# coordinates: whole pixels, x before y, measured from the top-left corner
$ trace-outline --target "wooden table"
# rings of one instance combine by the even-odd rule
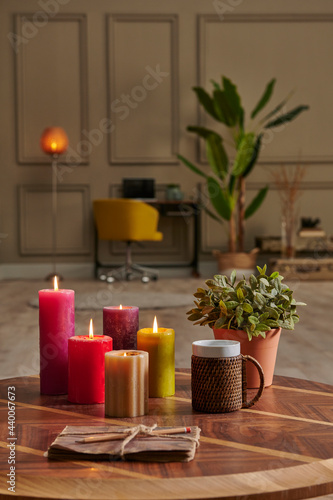
[[[8,491],[6,482],[9,471],[8,424],[8,387],[15,387],[15,426],[16,494],[18,498],[115,499],[147,500],[214,499],[221,498],[236,499],[294,499],[309,498],[333,492],[333,386],[285,377],[275,377],[273,386],[265,390],[261,399],[254,407],[227,414],[198,414],[191,408],[190,375],[188,370],[176,371],[176,396],[162,399],[150,399],[148,416],[129,419],[104,419],[104,405],[75,405],[67,402],[66,396],[40,396],[38,377],[24,377],[0,381],[1,433],[0,498],[13,498],[14,494]],[[67,425],[102,425],[106,423],[119,425],[154,424],[169,426],[198,425],[201,429],[200,446],[193,461],[185,463],[94,462],[79,461],[61,462],[48,460],[42,456],[58,433]]]

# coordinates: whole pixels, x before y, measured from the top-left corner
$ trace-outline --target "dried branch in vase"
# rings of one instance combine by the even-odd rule
[[[296,219],[297,221],[297,202],[302,194],[301,187],[301,183],[305,175],[306,171],[305,167],[298,165],[295,167],[287,167],[281,164],[281,168],[272,173],[276,187],[277,186],[281,204],[282,224],[281,244],[282,248],[282,254],[288,257],[293,257],[295,253]]]

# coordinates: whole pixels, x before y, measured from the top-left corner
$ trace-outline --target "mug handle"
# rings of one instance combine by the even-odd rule
[[[260,398],[263,392],[265,384],[264,373],[262,368],[258,361],[254,358],[248,355],[242,355],[242,408],[248,408],[254,405]],[[258,371],[260,379],[260,386],[256,395],[251,401],[247,401],[247,390],[246,369],[246,361],[249,361],[254,364]]]

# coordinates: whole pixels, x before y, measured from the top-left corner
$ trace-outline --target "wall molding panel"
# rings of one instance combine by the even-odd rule
[[[91,253],[91,246],[90,235],[92,226],[91,217],[90,190],[89,185],[72,185],[59,185],[57,195],[58,199],[57,222],[57,255],[87,255]],[[52,190],[50,185],[20,185],[18,189],[19,201],[19,238],[20,254],[24,256],[52,255]]]
[[[205,190],[205,180],[178,159],[178,153],[208,175],[211,170],[207,162],[204,141],[188,131],[188,126],[200,124],[221,133],[231,166],[235,153],[228,131],[203,110],[192,88],[199,85],[211,93],[212,81],[220,81],[222,75],[231,79],[237,86],[246,115],[245,129],[260,132],[259,121],[291,94],[283,113],[301,105],[310,106],[296,120],[265,132],[257,165],[247,178],[246,207],[261,187],[268,184],[270,188],[263,206],[246,223],[245,250],[253,248],[256,236],[276,236],[281,234],[281,194],[274,185],[274,173],[283,165],[291,171],[298,165],[306,167],[297,217],[320,218],[322,230],[333,240],[332,194],[333,190],[333,145],[331,129],[333,102],[333,0],[226,0],[227,9],[219,1],[85,0],[0,0],[0,59],[1,141],[0,156],[0,277],[18,276],[22,268],[27,277],[30,269],[52,263],[52,236],[51,157],[40,150],[40,138],[45,127],[62,126],[69,137],[69,149],[58,160],[57,265],[93,270],[94,232],[92,200],[122,196],[122,180],[128,178],[155,178],[155,196],[158,201],[165,202],[167,185],[178,184],[185,202],[201,200],[211,206]],[[187,267],[195,254],[196,218],[161,208],[160,229],[164,234],[163,241],[134,245],[134,260],[159,267]],[[227,228],[201,211],[199,261],[214,269],[213,249],[227,250]],[[117,267],[124,262],[123,244],[103,241],[100,248],[102,259]],[[277,80],[271,99],[251,123],[250,116],[272,78]]]
[[[27,42],[19,47],[16,56],[16,67],[15,80],[17,103],[16,107],[17,117],[17,161],[21,164],[50,164],[49,158],[40,151],[39,144],[40,135],[44,128],[51,126],[62,126],[66,131],[69,137],[70,148],[62,158],[66,163],[87,164],[89,155],[84,149],[86,138],[82,131],[88,130],[88,79],[87,56],[87,18],[85,14],[58,14],[53,17],[49,17],[47,23],[39,28],[35,28],[35,33]],[[15,29],[18,36],[28,23],[33,23],[33,14],[29,13],[15,14]]]
[[[178,105],[178,89],[179,85],[178,72],[178,16],[171,14],[116,14],[107,16],[107,30],[108,112],[113,125],[113,130],[109,138],[109,164],[114,165],[157,165],[178,164],[177,158],[179,134]],[[137,43],[136,37],[140,37],[140,44]]]
[[[322,61],[329,61],[331,57],[331,48],[333,44],[333,14],[278,14],[225,14],[222,22],[217,15],[198,15],[197,29],[198,49],[198,75],[199,85],[211,91],[210,79],[220,79],[221,74],[230,78],[237,84],[242,98],[246,87],[247,93],[244,108],[249,113],[254,107],[269,80],[276,76],[277,83],[273,96],[271,106],[266,106],[268,111],[284,99],[294,89],[295,93],[287,104],[285,112],[300,104],[307,104],[311,108],[296,119],[294,123],[264,132],[264,142],[267,146],[261,153],[259,162],[267,164],[282,163],[297,163],[301,153],[303,163],[333,163],[333,151],[329,128],[318,125],[329,119],[328,109],[333,108],[333,98],[330,90],[333,86],[333,71],[322,65]],[[216,126],[215,120],[206,118],[200,109],[198,119],[200,125]],[[199,162],[206,163],[203,141],[199,143]],[[215,49],[223,46],[223,55]]]

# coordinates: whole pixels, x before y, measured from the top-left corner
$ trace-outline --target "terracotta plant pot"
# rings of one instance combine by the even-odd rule
[[[254,337],[249,341],[247,333],[242,330],[214,329],[213,328],[215,339],[235,340],[240,342],[241,346],[241,354],[251,356],[257,360],[263,368],[265,379],[265,387],[269,387],[272,383],[279,340],[280,338],[281,328],[277,328],[266,332],[266,336],[265,340],[262,336]],[[258,388],[260,385],[260,381],[258,372],[254,366],[248,363],[247,368],[247,384],[248,388]]]
[[[213,254],[217,261],[218,265],[218,272],[224,272],[235,269],[254,270],[256,265],[256,260],[259,249],[255,247],[250,253],[240,252],[231,253],[221,252],[218,250],[213,250]]]

